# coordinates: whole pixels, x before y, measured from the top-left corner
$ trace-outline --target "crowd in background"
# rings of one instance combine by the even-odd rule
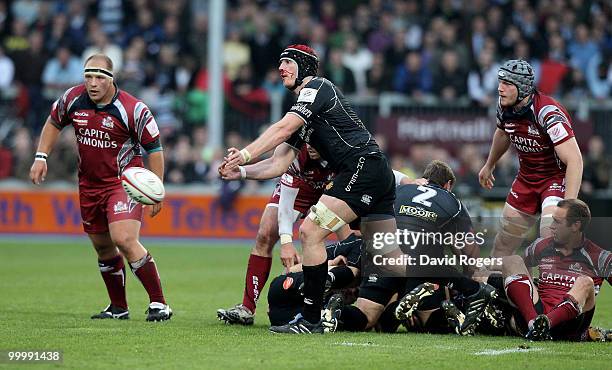
[[[537,89],[567,101],[610,99],[612,95],[612,2],[604,0],[346,0],[342,1],[238,0],[227,2],[223,84],[225,93],[225,146],[242,147],[258,130],[245,130],[245,122],[258,128],[270,118],[270,98],[276,94],[285,96],[285,106],[291,102],[278,76],[278,56],[283,47],[292,43],[309,43],[320,57],[320,74],[333,80],[347,95],[359,97],[393,93],[401,94],[417,104],[458,104],[491,107],[496,101],[498,63],[509,58],[523,58],[535,66]],[[97,51],[111,56],[118,86],[143,100],[153,111],[162,132],[167,162],[166,182],[176,184],[217,182],[216,166],[223,153],[207,148],[208,82],[207,70],[208,0],[56,0],[52,1],[0,0],[0,179],[10,177],[26,179],[36,141],[53,100],[66,88],[82,82],[83,60]],[[395,167],[417,175],[431,157],[450,161],[468,190],[478,190],[477,173],[484,159],[476,148],[466,144],[457,154],[429,145],[415,145],[406,152],[389,153]],[[585,147],[585,192],[610,187],[611,160],[605,153],[605,142],[595,135]],[[67,129],[49,161],[49,179],[74,179],[76,158],[74,134]],[[497,181],[509,184],[517,170],[515,156],[507,155],[498,168]]]

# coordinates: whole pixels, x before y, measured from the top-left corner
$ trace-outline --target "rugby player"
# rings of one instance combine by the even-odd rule
[[[242,303],[230,308],[217,310],[218,319],[230,324],[253,325],[257,300],[267,281],[271,269],[273,248],[280,237],[281,245],[280,258],[287,271],[300,260],[292,241],[293,225],[296,220],[307,213],[311,206],[317,202],[333,174],[328,165],[327,161],[323,160],[317,151],[305,143],[298,152],[287,144],[281,144],[276,149],[272,157],[254,164],[242,166],[220,173],[224,180],[252,179],[259,180],[269,179],[281,176],[270,199],[262,215],[255,245],[251,252],[248,262]],[[337,234],[339,240],[345,239],[350,233],[347,226],[340,229]]]
[[[285,87],[297,95],[297,101],[283,118],[269,127],[260,137],[243,149],[230,148],[221,169],[231,169],[244,164],[285,142],[297,149],[305,142],[314,147],[329,163],[336,175],[331,186],[327,187],[319,200],[300,227],[300,236],[303,248],[304,296],[303,316],[282,327],[271,327],[272,331],[280,333],[301,333],[324,332],[320,321],[327,270],[327,264],[324,241],[329,234],[360,217],[362,222],[361,230],[367,242],[375,232],[395,232],[396,226],[393,210],[393,202],[395,194],[394,177],[388,162],[371,134],[356,114],[340,90],[330,81],[321,77],[316,77],[319,61],[313,49],[304,45],[290,45],[280,55],[279,72]],[[395,243],[379,251],[383,255],[401,255]]]
[[[144,167],[140,146],[148,152],[150,169],[163,181],[164,159],[158,127],[148,107],[138,99],[119,89],[114,81],[112,60],[104,54],[94,54],[87,59],[84,68],[84,83],[69,89],[52,105],[51,112],[43,128],[35,159],[30,172],[31,181],[38,185],[44,181],[47,173],[47,157],[56,143],[62,129],[69,125],[73,125],[78,143],[79,161],[78,165],[80,208],[84,230],[88,235],[97,253],[99,268],[110,298],[110,304],[99,314],[93,315],[91,319],[129,319],[125,287],[125,268],[123,259],[126,258],[132,271],[138,278],[149,295],[150,302],[147,312],[147,321],[163,321],[171,318],[173,312],[166,303],[155,261],[139,241],[139,234],[144,206],[128,197],[121,185],[121,174],[127,167]],[[151,206],[150,214],[153,218],[163,207],[159,204]]]
[[[332,329],[340,319],[343,323],[345,331],[361,331],[372,327],[376,324],[395,294],[403,298],[392,303],[397,319],[407,321],[417,309],[425,311],[432,310],[439,307],[439,295],[443,290],[439,286],[451,285],[466,297],[465,319],[457,332],[463,334],[471,333],[489,303],[496,295],[495,289],[488,284],[481,284],[459,273],[453,265],[433,265],[428,262],[421,263],[421,255],[440,259],[444,257],[442,240],[433,238],[431,243],[422,241],[415,245],[402,245],[403,251],[416,262],[408,265],[406,278],[382,276],[375,270],[364,274],[355,306],[342,306],[342,302],[330,302],[325,310],[323,325]],[[449,234],[455,236],[472,232],[472,223],[465,207],[450,191],[456,182],[455,175],[446,163],[434,160],[426,168],[422,177],[428,181],[428,185],[413,184],[400,186],[396,189],[395,212],[399,230],[406,230],[412,233],[442,235]],[[466,241],[466,245],[460,249],[452,246],[453,253],[478,257],[479,247],[468,239],[461,239]]]
[[[493,173],[496,164],[512,143],[518,153],[520,166],[518,174],[507,197],[502,215],[500,229],[495,240],[492,256],[499,257],[513,254],[523,241],[528,231],[537,222],[537,215],[541,212],[540,229],[540,237],[550,237],[551,216],[556,205],[560,200],[577,198],[581,182],[583,168],[582,157],[572,129],[571,119],[565,108],[554,99],[537,91],[534,84],[534,69],[524,60],[509,60],[502,65],[498,72],[499,86],[498,84],[499,100],[497,112],[497,125],[487,161],[479,173],[479,181],[482,187],[489,189],[493,187],[495,179]]]
[[[605,278],[612,285],[612,253],[601,248],[585,237],[584,232],[591,219],[589,207],[582,201],[575,199],[568,199],[559,202],[553,214],[553,221],[551,225],[552,237],[537,239],[526,249],[524,259],[516,255],[504,257],[502,272],[505,279],[505,288],[508,299],[517,309],[519,314],[514,315],[520,332],[531,340],[584,340],[595,309],[595,298]],[[539,267],[539,278],[536,286],[527,268]]]

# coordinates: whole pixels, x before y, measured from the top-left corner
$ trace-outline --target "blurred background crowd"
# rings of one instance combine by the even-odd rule
[[[477,109],[494,109],[497,97],[497,68],[504,59],[523,58],[535,66],[538,90],[567,102],[609,102],[612,97],[612,2],[606,0],[394,0],[244,1],[227,1],[225,42],[223,47],[225,104],[225,147],[242,147],[268,123],[275,103],[286,110],[292,99],[280,82],[277,69],[280,50],[291,42],[311,44],[320,57],[320,74],[332,80],[354,101],[393,93],[417,105],[441,106],[456,105]],[[0,178],[27,179],[38,135],[53,101],[67,88],[81,82],[83,60],[97,51],[111,56],[118,86],[143,100],[153,111],[162,132],[167,162],[166,184],[213,184],[219,181],[215,170],[223,150],[207,148],[208,83],[207,66],[208,0],[49,0],[0,0]],[[419,144],[402,151],[388,153],[395,167],[415,176],[432,157],[453,163],[466,192],[478,192],[477,173],[484,160],[482,151],[468,144],[454,154],[433,145]],[[610,188],[611,165],[606,139],[596,135],[583,144],[585,161],[584,192]],[[49,179],[74,180],[76,167],[75,137],[67,129],[49,161]],[[509,185],[517,170],[515,155],[506,155],[499,165],[497,178],[500,185]],[[378,140],[384,148],[386,138],[378,134]]]

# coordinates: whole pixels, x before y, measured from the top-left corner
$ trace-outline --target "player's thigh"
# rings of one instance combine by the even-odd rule
[[[503,232],[512,236],[519,237],[524,237],[531,227],[536,223],[537,219],[536,215],[533,215],[516,208],[512,205],[506,202],[502,211],[501,227]]]
[[[385,309],[385,306],[365,298],[359,297],[354,305],[368,318],[368,324],[366,328],[369,328],[376,324],[376,323]]]

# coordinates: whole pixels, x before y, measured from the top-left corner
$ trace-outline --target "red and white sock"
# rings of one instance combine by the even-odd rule
[[[517,307],[525,321],[528,323],[537,316],[537,314],[533,302],[533,287],[528,275],[520,274],[507,277],[504,284],[507,296],[516,307]]]
[[[578,303],[572,295],[566,294],[563,301],[556,306],[549,312],[545,315],[549,318],[550,326],[552,328],[558,325],[563,322],[568,321],[577,317],[581,312],[581,308]]]
[[[243,305],[253,313],[255,313],[257,301],[259,297],[260,293],[263,289],[268,278],[271,269],[272,259],[271,257],[265,257],[251,254],[249,258],[248,263],[245,281],[245,287],[243,297]]]
[[[157,268],[153,258],[147,251],[147,255],[135,262],[130,262],[130,266],[133,272],[141,282],[149,296],[150,302],[157,302],[166,304]]]
[[[126,298],[125,281],[125,267],[122,255],[119,254],[107,260],[98,260],[99,269],[106,286],[109,297],[113,306],[119,307],[125,309],[128,307]]]

